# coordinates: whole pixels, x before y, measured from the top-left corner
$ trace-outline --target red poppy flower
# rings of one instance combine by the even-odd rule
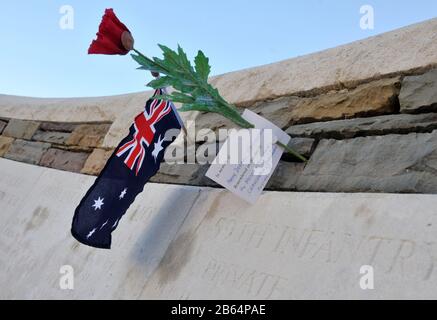
[[[128,28],[117,18],[112,9],[106,9],[99,27],[96,40],[93,40],[88,50],[88,54],[126,55],[129,51],[133,49],[134,40]]]

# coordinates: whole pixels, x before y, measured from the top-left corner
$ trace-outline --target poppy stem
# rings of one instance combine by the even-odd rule
[[[139,51],[137,49],[133,48],[132,50],[136,53],[143,58],[148,60],[154,63],[155,62],[151,59],[150,59]],[[151,71],[150,71],[152,76],[156,78],[160,76],[159,72]]]
[[[306,163],[309,160],[290,147],[276,140],[276,144],[283,148],[285,152],[286,152],[292,155],[296,158]],[[147,57],[139,51],[137,49],[133,48],[132,50],[144,59],[148,61],[151,64],[155,65],[156,67],[160,69],[165,70],[165,67],[161,65],[154,60],[151,59]],[[236,123],[240,126],[244,128],[252,128],[255,126],[254,125],[248,122],[244,119],[243,118],[244,122]],[[233,111],[238,113],[238,111],[230,106],[226,101],[221,102],[226,104]],[[183,130],[186,136],[189,137],[184,126]],[[151,71],[152,75],[156,77],[153,73],[153,71]]]

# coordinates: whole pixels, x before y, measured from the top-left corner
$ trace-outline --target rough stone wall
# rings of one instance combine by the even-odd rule
[[[310,159],[307,164],[297,162],[284,155],[267,188],[273,190],[320,191],[343,192],[404,192],[433,193],[437,192],[437,113],[437,68],[420,75],[380,79],[352,88],[309,97],[290,96],[254,104],[250,108],[282,128],[293,137],[290,144]],[[176,181],[180,183],[200,185],[213,185],[203,175],[207,167],[193,164],[178,168],[164,164],[154,181],[170,183]],[[216,129],[232,127],[231,123],[214,114],[205,114],[197,117],[196,129],[212,127]]]
[[[296,162],[290,157],[284,156],[268,185],[268,189],[281,190],[351,192],[406,192],[433,193],[437,192],[437,76],[437,69],[432,69],[422,74],[413,76],[384,78],[359,85],[353,88],[333,91],[313,96],[289,96],[252,104],[249,108],[270,120],[285,130],[294,138],[289,144],[311,159],[307,164]],[[102,148],[102,142],[110,127],[110,123],[60,123],[2,119],[0,123],[0,156],[13,160],[69,171],[97,175],[114,150],[110,148]],[[153,178],[152,182],[215,186],[205,175],[208,165],[190,164],[170,165],[163,163],[160,172]],[[196,119],[196,131],[207,127],[216,130],[233,127],[232,123],[215,114],[199,114]],[[197,148],[202,145],[202,137],[196,137]]]
[[[8,159],[56,169],[74,172],[79,172],[83,171],[90,174],[98,174],[98,172],[90,163],[99,150],[106,151],[99,148],[110,126],[110,123],[63,123],[31,121],[12,119],[2,119],[0,122],[0,156]]]
[[[400,192],[437,193],[437,63],[436,18],[428,21],[340,47],[270,65],[239,71],[210,79],[227,99],[241,108],[249,108],[284,129],[292,138],[290,145],[310,159],[305,165],[284,154],[267,187],[271,190],[353,192]],[[0,132],[0,157],[53,168],[97,176],[107,160],[150,94],[146,92],[112,97],[69,99],[43,99],[20,97],[0,96],[0,118]],[[234,125],[219,115],[193,112],[181,114],[185,121],[195,120],[195,129],[188,127],[189,137],[180,136],[175,143],[178,147],[190,146],[184,156],[190,158],[195,151],[192,146],[196,145],[198,154],[209,146],[197,132],[205,127],[217,131],[222,128],[230,128]],[[203,175],[209,166],[196,163],[173,165],[162,163],[160,171],[151,181],[157,182],[203,186],[218,186]],[[87,119],[93,123],[72,123],[67,121],[83,121]],[[212,146],[217,148],[222,141],[215,141]]]

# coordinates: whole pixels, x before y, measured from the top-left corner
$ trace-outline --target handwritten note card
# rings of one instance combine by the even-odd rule
[[[254,125],[255,129],[244,129],[229,135],[206,174],[211,179],[245,200],[253,204],[258,199],[271,176],[279,161],[284,150],[274,142],[279,141],[286,145],[289,142],[290,138],[285,132],[264,118],[251,111],[246,109],[242,116],[248,121]],[[249,134],[250,139],[246,139]]]

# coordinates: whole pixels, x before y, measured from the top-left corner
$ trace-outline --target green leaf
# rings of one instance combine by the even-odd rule
[[[191,103],[195,102],[194,98],[191,96],[178,92],[173,92],[172,94],[173,100],[174,102],[187,103]]]
[[[173,92],[172,94],[158,95],[154,97],[157,99],[166,100],[174,102],[185,103],[192,103],[195,101],[194,100],[191,96],[187,95],[177,92]]]
[[[168,76],[162,76],[160,77],[155,79],[149,82],[147,85],[155,89],[171,86],[173,85],[174,81],[174,79]]]
[[[154,63],[155,62],[143,56],[132,54],[131,55],[131,56],[137,63],[141,65],[138,69],[142,69],[147,70],[154,72],[166,73],[166,70]]]
[[[211,106],[216,105],[216,103],[214,99],[211,96],[207,95],[203,95],[201,96],[197,96],[195,100],[195,102],[202,105],[206,105]]]
[[[238,125],[244,128],[253,128],[254,126],[242,117],[239,112],[230,108],[220,108],[217,112],[229,119]]]
[[[202,88],[196,87],[191,93],[191,96],[192,94],[193,98],[197,98],[197,97],[201,96],[204,91]]]
[[[214,112],[224,116],[243,128],[251,128],[254,126],[244,119],[240,114],[239,110],[233,105],[227,102],[220,94],[218,90],[208,83],[208,79],[211,69],[208,58],[199,50],[194,60],[194,68],[183,49],[178,45],[177,52],[163,45],[159,45],[163,53],[162,59],[155,57],[151,60],[139,52],[135,50],[138,55],[132,55],[133,59],[140,64],[139,69],[147,70],[161,73],[163,76],[148,83],[153,89],[171,86],[175,90],[170,94],[166,94],[161,96],[157,96],[158,99],[169,100],[184,104],[178,110],[182,112],[189,111]],[[287,150],[297,157],[304,158],[297,154]]]
[[[150,81],[148,85],[154,88],[158,88],[171,86],[176,90],[170,95],[163,96],[163,99],[168,99],[177,102],[185,104],[181,111],[188,110],[195,110],[219,113],[238,124],[247,127],[251,126],[248,122],[243,119],[236,108],[232,105],[228,103],[222,98],[217,89],[213,87],[207,82],[210,70],[209,60],[200,49],[195,59],[195,67],[194,70],[184,50],[178,45],[177,52],[164,45],[159,45],[163,53],[163,59],[155,57],[152,60],[140,54],[131,56],[145,69],[161,72],[166,76]]]
[[[179,72],[184,72],[184,69],[180,66],[178,54],[174,51],[167,47],[163,45],[158,45],[161,49],[163,52],[164,60],[161,60],[165,66],[169,67],[171,70]],[[155,62],[159,59],[155,58]]]
[[[208,80],[208,78],[211,69],[209,64],[209,60],[204,54],[201,50],[199,50],[197,55],[195,58],[195,68],[196,72],[201,80],[206,81]]]
[[[178,52],[179,60],[181,65],[190,66],[191,68],[191,64],[190,61],[189,61],[187,56],[183,49],[178,45]]]
[[[194,91],[195,87],[195,85],[194,84],[183,80],[177,79],[174,78],[173,81],[173,85],[172,83],[173,88],[181,92],[181,93],[190,94]]]
[[[209,106],[193,103],[184,103],[182,107],[177,110],[181,112],[194,111],[211,112],[211,107]]]
[[[172,58],[174,59],[172,60],[176,60],[178,59],[177,56],[176,52],[164,45],[158,44],[158,45],[163,52],[165,56],[166,55]]]

